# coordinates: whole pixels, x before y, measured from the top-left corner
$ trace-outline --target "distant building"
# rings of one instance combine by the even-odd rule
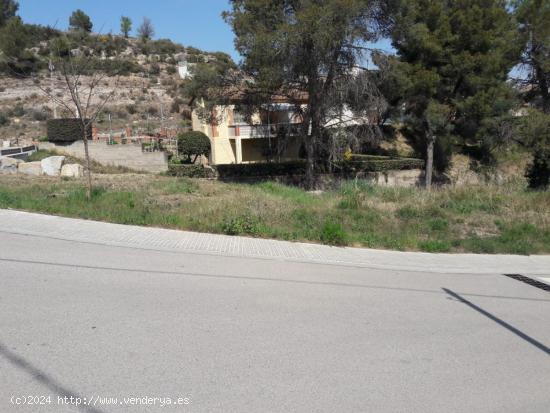
[[[301,143],[299,128],[302,122],[301,118],[295,111],[295,106],[283,97],[274,97],[266,106],[253,115],[250,122],[246,121],[243,115],[238,112],[235,105],[221,106],[216,107],[214,117],[218,122],[208,123],[198,116],[197,110],[192,111],[192,127],[194,131],[200,131],[204,133],[210,138],[212,147],[210,158],[212,164],[250,163],[266,161],[270,159],[278,161],[294,160],[299,158]],[[303,104],[308,100],[303,99]]]

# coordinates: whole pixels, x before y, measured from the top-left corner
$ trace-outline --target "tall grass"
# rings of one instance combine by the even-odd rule
[[[199,231],[316,242],[337,245],[365,246],[375,248],[437,252],[511,253],[526,254],[550,252],[550,192],[533,192],[515,184],[505,186],[485,185],[436,189],[430,192],[415,188],[388,188],[371,186],[361,181],[344,183],[338,190],[317,194],[270,182],[253,185],[235,184],[148,175],[126,175],[95,176],[95,186],[91,201],[86,200],[82,181],[14,176],[0,176],[0,207],[34,211],[127,224],[158,226]]]

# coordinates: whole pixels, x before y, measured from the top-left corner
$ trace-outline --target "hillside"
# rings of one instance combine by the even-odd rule
[[[35,73],[20,76],[18,72],[5,67],[0,72],[0,139],[25,142],[45,136],[46,120],[53,116],[53,104],[42,89],[51,89],[60,98],[66,91],[60,73],[55,71],[52,78],[48,69],[48,58],[54,50],[66,58],[88,56],[95,67],[106,72],[107,76],[97,89],[97,97],[111,92],[116,85],[115,94],[95,124],[101,132],[107,132],[111,127],[115,131],[130,127],[137,131],[151,132],[162,126],[173,128],[189,125],[190,114],[183,88],[184,79],[192,66],[197,63],[207,63],[231,58],[223,53],[207,53],[192,47],[185,47],[166,39],[143,41],[133,38],[126,39],[120,36],[90,34],[82,37],[82,33],[63,33],[55,31],[51,33],[42,28],[41,34],[32,36],[32,46],[25,49],[18,62],[31,62]],[[81,81],[85,86],[91,79],[83,75]],[[67,115],[62,108],[57,108],[58,116]],[[111,113],[111,125],[107,119]],[[112,68],[117,65],[116,73]]]

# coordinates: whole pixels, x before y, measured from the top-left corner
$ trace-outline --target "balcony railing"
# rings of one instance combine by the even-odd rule
[[[298,135],[300,124],[298,123],[280,123],[267,125],[266,124],[251,125],[245,123],[241,124],[229,125],[229,137],[254,138],[274,138],[280,136],[289,136]]]

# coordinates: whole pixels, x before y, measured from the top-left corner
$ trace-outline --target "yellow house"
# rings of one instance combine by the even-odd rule
[[[236,109],[235,105],[219,106],[215,108],[216,123],[209,123],[199,117],[195,109],[192,113],[192,130],[204,132],[210,139],[211,143],[211,152],[209,162],[213,164],[233,164],[263,162],[270,160],[283,161],[294,160],[299,158],[302,142],[300,138],[300,129],[301,120],[294,110],[294,106],[281,99],[274,99],[263,109],[254,114],[250,122],[246,122],[244,118]]]

